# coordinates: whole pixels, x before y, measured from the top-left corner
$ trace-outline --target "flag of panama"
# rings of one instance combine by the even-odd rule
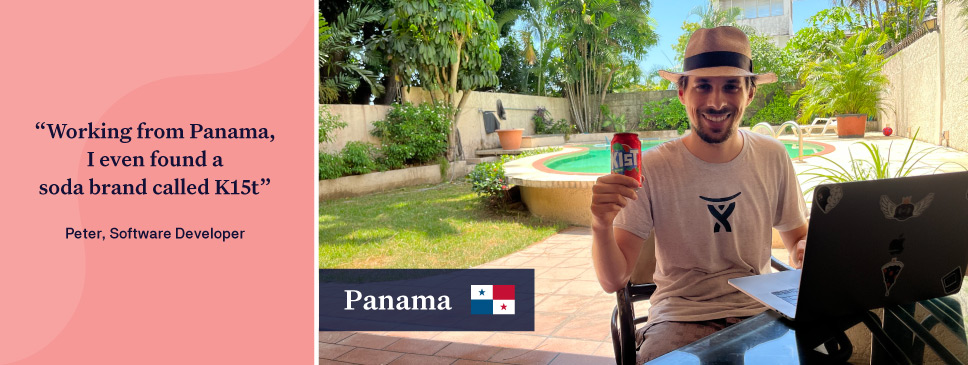
[[[471,285],[471,314],[506,315],[515,315],[515,310],[514,285]]]

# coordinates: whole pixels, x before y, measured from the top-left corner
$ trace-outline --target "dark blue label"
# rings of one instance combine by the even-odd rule
[[[459,270],[437,269],[319,269],[319,330],[326,331],[534,331],[534,269],[469,269]]]

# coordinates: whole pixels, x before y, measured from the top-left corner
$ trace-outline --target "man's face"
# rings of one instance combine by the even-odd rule
[[[747,89],[745,80],[740,77],[690,77],[685,90],[680,90],[679,97],[688,114],[692,130],[705,142],[714,144],[723,142],[729,139],[738,128],[741,119],[746,108],[752,99],[755,88]]]

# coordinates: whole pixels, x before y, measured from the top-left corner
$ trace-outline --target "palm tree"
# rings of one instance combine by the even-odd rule
[[[544,78],[548,71],[551,54],[557,47],[555,28],[550,26],[550,14],[546,0],[530,0],[528,4],[529,10],[522,15],[527,29],[521,32],[520,36],[525,49],[525,58],[533,67],[530,71],[537,75],[537,86],[534,90],[541,96],[546,96],[546,82]]]
[[[384,87],[378,81],[378,75],[362,67],[365,62],[375,60],[366,60],[366,49],[374,46],[377,39],[359,40],[358,32],[365,23],[383,20],[383,12],[366,6],[360,7],[354,5],[344,13],[339,15],[331,27],[319,14],[320,30],[319,45],[320,91],[320,103],[333,102],[339,98],[340,93],[355,90],[358,86],[361,79],[369,85],[374,94],[378,96],[383,93]]]
[[[558,43],[563,60],[563,90],[571,105],[573,120],[581,133],[599,131],[601,127],[601,110],[592,105],[592,97],[598,97],[602,104],[616,72],[623,66],[622,59],[640,59],[649,47],[658,42],[648,14],[649,2],[645,0],[552,0],[552,24],[557,24],[562,31]]]
[[[794,104],[802,100],[802,114],[798,119],[803,123],[815,116],[827,116],[853,113],[873,115],[881,109],[880,96],[888,83],[887,78],[880,72],[886,61],[877,51],[886,41],[886,35],[876,34],[870,30],[864,30],[850,38],[841,45],[828,45],[828,51],[833,55],[829,58],[808,63],[804,68],[802,79],[805,87],[793,93],[791,100]]]

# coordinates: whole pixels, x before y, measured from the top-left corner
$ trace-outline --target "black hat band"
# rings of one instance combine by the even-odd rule
[[[714,51],[702,53],[686,58],[684,62],[684,71],[688,71],[701,68],[707,68],[725,66],[734,67],[746,70],[752,73],[752,60],[748,57],[740,53],[725,51]]]

